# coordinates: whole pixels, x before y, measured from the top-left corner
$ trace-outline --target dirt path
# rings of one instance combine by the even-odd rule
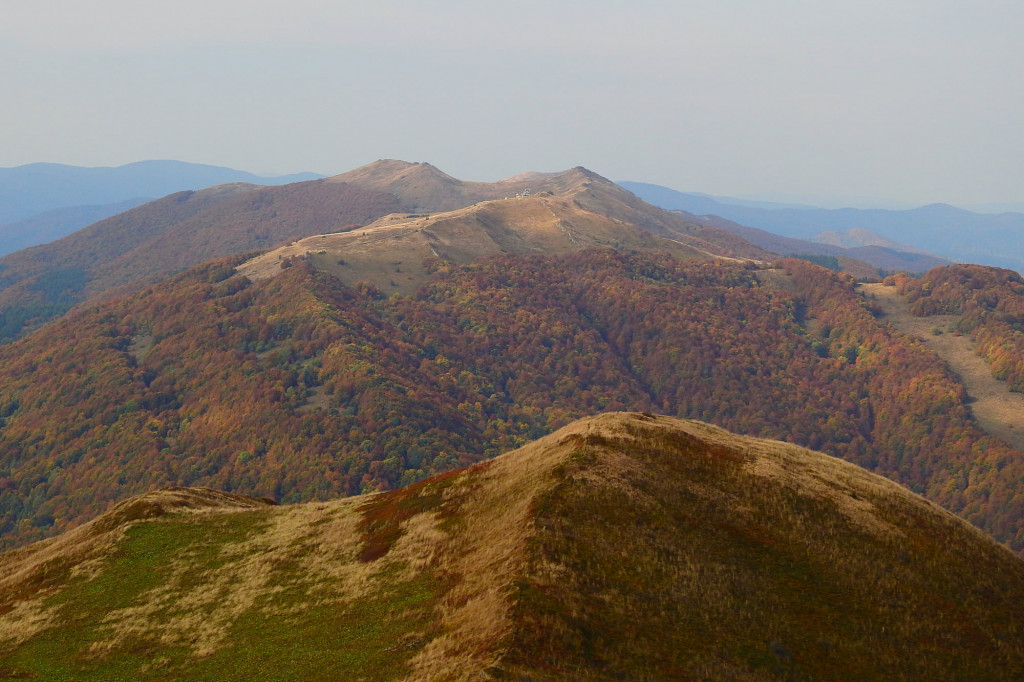
[[[874,296],[884,314],[882,319],[893,323],[897,330],[920,339],[941,357],[961,379],[971,400],[970,406],[976,419],[987,433],[1005,440],[1017,448],[1024,449],[1024,394],[1010,392],[1006,383],[993,378],[987,363],[974,353],[974,343],[966,336],[958,336],[948,332],[959,317],[950,315],[922,317],[914,317],[909,313],[907,300],[898,294],[895,287],[887,287],[880,284],[863,284],[860,289],[866,294]],[[938,335],[933,333],[936,328],[944,332]]]

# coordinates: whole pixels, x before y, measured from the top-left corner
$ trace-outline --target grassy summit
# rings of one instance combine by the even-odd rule
[[[984,534],[893,483],[836,459],[783,443],[740,437],[703,423],[617,412],[581,420],[506,456],[392,492],[327,502],[277,507],[260,500],[196,489],[175,489],[132,498],[91,523],[52,539],[0,556],[0,676],[45,679],[551,679],[1013,679],[1024,674],[1024,563]]]

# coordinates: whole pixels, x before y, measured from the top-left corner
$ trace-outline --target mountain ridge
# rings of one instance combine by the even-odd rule
[[[243,183],[224,184],[197,191],[179,192],[96,223],[49,244],[33,247],[0,258],[0,319],[6,316],[7,322],[0,326],[0,337],[15,338],[32,318],[40,318],[36,325],[68,310],[76,303],[111,290],[130,291],[132,282],[149,283],[210,258],[254,251],[315,232],[365,223],[401,207],[395,197],[342,184],[327,184],[317,180],[269,188]]]
[[[639,413],[611,413],[582,419],[504,456],[388,493],[275,508],[252,498],[178,489],[135,497],[78,530],[85,547],[58,538],[0,556],[2,567],[20,566],[0,584],[0,660],[7,674],[106,675],[129,668],[138,679],[336,679],[340,676],[414,680],[505,679],[734,678],[958,679],[963,675],[1010,678],[1024,670],[1024,564],[983,534],[887,480],[841,461],[784,443],[740,437],[708,424]]]
[[[716,216],[694,216],[684,211],[677,212],[685,218],[704,224],[715,226],[733,233],[755,245],[772,252],[796,257],[814,255],[835,257],[840,269],[862,279],[868,280],[876,278],[883,271],[922,273],[936,267],[951,264],[948,260],[918,252],[901,252],[882,246],[846,247],[781,236],[765,230],[747,226]]]
[[[472,202],[460,208],[432,213],[393,214],[352,231],[313,236],[262,254],[240,266],[237,271],[252,279],[268,278],[297,258],[310,258],[315,266],[336,276],[351,287],[363,280],[389,293],[411,294],[429,278],[437,260],[457,265],[500,254],[555,254],[595,247],[623,249],[662,249],[681,258],[771,259],[774,255],[737,239],[724,230],[687,221],[648,205],[585,167],[578,167],[558,173],[526,173],[498,183],[464,183],[442,174],[440,181],[453,191],[430,208]],[[374,191],[396,191],[396,185],[418,184],[417,179],[426,177],[428,186],[440,177],[438,170],[428,164],[382,161],[358,171],[353,184]],[[352,182],[354,175],[342,175],[337,181]]]
[[[59,239],[78,230],[100,221],[149,202],[153,199],[140,197],[108,204],[63,207],[51,209],[22,219],[0,225],[0,258],[4,255]]]
[[[559,173],[519,175],[516,179],[494,183],[466,182],[454,179],[430,165],[385,160],[327,179],[270,187],[241,183],[224,184],[194,192],[178,192],[95,224],[52,243],[0,257],[0,340],[10,340],[83,301],[107,293],[129,293],[168,275],[216,257],[263,250],[311,236],[351,231],[389,214],[404,215],[467,209],[475,204],[533,193],[573,197],[573,204],[563,202],[559,211],[566,225],[578,213],[588,222],[605,215],[606,231],[616,222],[626,231],[641,229],[684,244],[678,250],[748,258],[766,259],[774,256],[725,231],[682,220],[646,203],[598,175],[580,167]],[[377,286],[390,287],[393,278],[375,268],[367,275]],[[423,258],[432,254],[422,243],[411,266],[424,274]],[[490,229],[513,233],[497,224],[509,217],[493,216]],[[414,288],[404,276],[395,281],[404,291]]]

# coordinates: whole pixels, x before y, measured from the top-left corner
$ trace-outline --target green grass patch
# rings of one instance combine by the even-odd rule
[[[260,527],[259,512],[239,512],[214,516],[174,517],[139,524],[131,528],[112,554],[102,573],[95,578],[78,580],[46,600],[46,606],[59,609],[60,625],[45,631],[4,656],[1,662],[15,674],[29,674],[44,680],[140,680],[140,672],[157,654],[178,659],[187,652],[179,648],[169,649],[144,640],[133,641],[103,657],[89,656],[90,644],[103,640],[110,632],[101,619],[107,614],[133,605],[143,593],[163,585],[168,577],[168,565],[185,557],[193,567],[186,575],[184,587],[198,585],[204,571],[222,566],[227,560],[222,551],[226,545],[241,541]]]
[[[434,634],[434,607],[442,591],[439,583],[427,572],[412,580],[391,585],[384,575],[386,588],[348,604],[326,603],[310,607],[293,616],[274,616],[261,609],[250,610],[234,624],[230,636],[231,646],[202,659],[191,661],[181,671],[182,678],[193,680],[258,680],[289,681],[362,679],[367,680],[396,679],[408,671],[408,662]],[[312,596],[304,590],[297,589],[276,595],[269,605],[300,603]]]
[[[239,553],[223,551],[262,530],[266,516],[254,511],[228,514],[170,518],[135,525],[113,552],[102,574],[90,580],[79,580],[48,600],[48,605],[60,609],[60,625],[43,632],[0,659],[0,679],[91,680],[288,680],[393,679],[407,674],[410,660],[437,632],[435,608],[446,587],[429,570],[402,581],[399,566],[391,565],[369,578],[377,588],[367,595],[348,601],[332,584],[308,576],[299,557],[309,548],[296,546],[297,553],[269,559],[271,589],[258,595],[254,605],[228,624],[224,646],[202,657],[189,646],[159,642],[157,635],[129,638],[104,655],[89,654],[90,645],[108,638],[112,631],[101,621],[105,616],[138,603],[140,596],[171,581],[170,563],[184,559],[189,569],[173,572],[173,589],[183,595],[203,588],[216,570],[232,570],[230,564],[240,560]],[[421,490],[426,495],[409,497],[398,508],[430,510],[441,504],[440,489]],[[173,599],[150,619],[158,624],[179,615]]]

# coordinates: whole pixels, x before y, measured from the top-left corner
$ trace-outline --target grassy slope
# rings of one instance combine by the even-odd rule
[[[994,436],[1002,439],[1019,449],[1024,449],[1024,432],[1019,431],[1017,422],[1024,413],[1024,393],[1012,391],[1007,383],[993,376],[993,367],[975,351],[976,345],[970,337],[961,333],[958,326],[963,319],[963,315],[945,315],[915,316],[910,311],[910,302],[898,292],[896,287],[875,283],[861,285],[860,289],[878,303],[884,314],[883,320],[891,323],[901,332],[916,338],[946,361],[963,383],[969,396],[971,411],[981,427]]]
[[[731,437],[713,427],[656,428],[668,419],[629,422],[610,439],[602,434],[582,438],[558,486],[540,499],[529,570],[518,586],[517,639],[505,660],[510,671],[527,672],[539,679],[1009,679],[1024,672],[1024,608],[1016,600],[1024,587],[1024,564],[948,514],[893,485],[841,461],[782,444]]]
[[[439,259],[454,264],[466,264],[500,254],[535,255],[565,254],[588,248],[612,248],[618,251],[643,250],[669,253],[680,259],[708,260],[708,254],[683,242],[661,238],[622,220],[583,209],[572,197],[538,195],[527,198],[489,201],[454,211],[430,215],[420,214],[387,216],[363,228],[344,233],[314,236],[257,256],[239,267],[238,271],[252,280],[265,279],[279,274],[286,259],[309,257],[317,268],[336,276],[347,285],[354,286],[361,281],[371,282],[385,293],[412,294],[429,279]]]
[[[563,241],[574,232],[587,231],[595,218],[604,232],[610,226],[633,232],[643,229],[649,241],[658,241],[671,251],[686,250],[745,258],[766,259],[771,255],[726,231],[689,222],[646,203],[600,176],[581,168],[553,174],[527,174],[495,183],[462,182],[427,164],[381,161],[333,178],[274,187],[233,184],[171,195],[95,224],[57,241],[10,254],[0,260],[0,342],[10,341],[92,297],[125,293],[212,258],[260,250],[314,235],[343,232],[392,213],[454,211],[484,201],[515,196],[527,190],[565,198],[556,221]],[[378,242],[368,265],[356,258],[344,272],[389,291],[412,292],[425,276],[422,260],[436,254],[427,243],[416,243],[411,251],[401,245],[398,256],[392,258],[393,241]],[[464,248],[458,233],[441,248],[442,256],[456,262],[508,249],[500,235],[510,231],[501,221],[517,217],[494,216],[482,232],[477,224],[460,236],[475,242]],[[320,242],[305,240],[296,253],[321,251]],[[513,252],[528,252],[546,247],[545,243],[517,244]],[[325,265],[336,266],[338,258],[335,254]],[[396,260],[406,268],[398,275]],[[617,243],[614,236],[599,241]]]
[[[580,421],[505,457],[392,492],[331,502],[269,508],[245,497],[203,498],[185,507],[166,503],[167,492],[146,495],[67,535],[0,557],[0,676],[34,674],[43,679],[679,679],[1012,679],[1024,672],[1024,563],[974,529],[897,486],[841,461],[781,443],[741,438],[701,423],[634,414],[609,414]]]

